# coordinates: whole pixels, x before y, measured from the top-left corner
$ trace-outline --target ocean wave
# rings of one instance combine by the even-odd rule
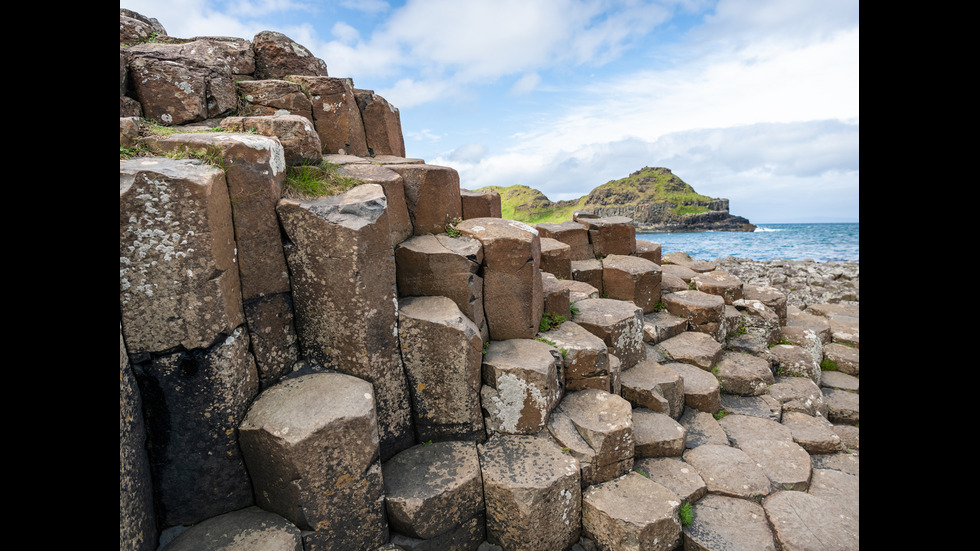
[[[767,228],[759,226],[758,225],[754,231],[755,232],[779,232],[784,231],[783,229],[779,228]]]

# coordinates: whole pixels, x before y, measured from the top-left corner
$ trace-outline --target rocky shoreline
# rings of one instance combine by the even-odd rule
[[[812,304],[859,304],[859,262],[817,262],[810,260],[799,261],[795,260],[779,259],[771,261],[759,261],[729,256],[713,260],[717,266],[747,284],[773,287],[787,296],[787,304],[803,309]]]

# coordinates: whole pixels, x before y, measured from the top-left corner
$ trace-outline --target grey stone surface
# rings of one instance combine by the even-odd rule
[[[752,501],[714,494],[710,494],[694,504],[692,524],[684,528],[684,550],[703,551],[722,549],[733,551],[777,551],[777,547],[772,532],[769,527],[762,506]]]
[[[628,472],[633,464],[635,445],[631,407],[628,402],[619,396],[598,389],[586,389],[567,394],[554,410],[548,424],[548,431],[557,443],[579,461],[582,471],[582,486],[603,482]]]
[[[685,450],[686,438],[686,429],[675,420],[666,414],[641,408],[636,408],[632,411],[635,454],[635,458],[681,456]]]
[[[622,372],[621,377],[621,389],[620,394],[635,407],[640,407],[663,413],[675,419],[679,418],[683,411],[685,400],[685,390],[683,378],[674,370],[651,360],[644,360],[633,367]]]
[[[652,480],[666,487],[676,494],[682,502],[694,503],[707,494],[707,488],[703,480],[694,468],[677,457],[638,458],[634,463],[634,471],[644,474]]]
[[[743,451],[757,463],[770,480],[775,488],[785,490],[805,491],[809,488],[812,469],[810,456],[804,448],[794,442],[789,442],[782,440],[757,439],[741,441],[739,447]]]
[[[190,527],[168,543],[160,551],[303,551],[303,546],[300,529],[279,515],[264,510],[254,505],[246,508],[210,518]]]
[[[706,444],[686,451],[682,459],[694,467],[705,482],[709,493],[713,493],[735,497],[749,499],[768,495],[770,491],[770,481],[760,466],[744,452],[736,448],[711,444]]]
[[[680,543],[681,528],[677,511],[681,501],[670,489],[635,472],[631,472],[617,478],[591,487],[582,494],[582,525],[585,535],[596,542],[600,549],[612,549],[628,551],[655,550],[670,551]]]
[[[549,415],[562,396],[559,381],[559,371],[560,353],[548,344],[532,339],[511,339],[500,341],[491,341],[483,357],[482,368],[482,386],[480,396],[486,429],[489,433],[532,434],[542,430],[546,425]],[[552,351],[558,354],[557,359]]]
[[[616,356],[622,363],[622,370],[630,369],[646,357],[646,351],[643,340],[642,310],[633,303],[619,300],[599,298],[600,299],[588,299],[576,302],[578,313],[573,314],[573,321],[600,338],[605,342],[610,353]]]
[[[782,549],[858,550],[859,546],[859,531],[858,520],[850,514],[850,511],[835,502],[802,492],[792,491],[779,491],[764,499],[762,504],[774,533],[775,539]]]
[[[721,359],[723,351],[722,345],[706,334],[690,331],[686,331],[674,337],[670,338],[655,345],[654,349],[664,356],[667,362],[679,362],[691,364],[708,371]]]

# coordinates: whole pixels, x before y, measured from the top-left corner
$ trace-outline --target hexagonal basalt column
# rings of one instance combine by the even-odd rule
[[[610,370],[608,349],[603,340],[574,322],[566,321],[557,328],[540,333],[540,337],[552,342],[557,349],[564,350],[564,386],[566,391],[582,390],[588,388],[596,388],[601,390],[610,391],[612,374]]]
[[[596,542],[600,549],[608,549],[636,551],[668,551],[677,548],[681,538],[681,527],[677,511],[682,503],[676,494],[664,486],[634,471],[623,476],[592,487],[583,493],[583,531],[591,539]]]
[[[604,341],[610,353],[616,355],[622,363],[623,371],[631,368],[646,357],[646,351],[643,339],[643,323],[642,310],[633,303],[619,300],[600,298],[582,300],[575,303],[579,313],[574,314],[572,320]]]
[[[570,246],[569,255],[570,261],[585,260],[594,260],[595,256],[593,252],[592,246],[589,241],[588,230],[585,225],[572,221],[567,221],[559,224],[551,223],[543,223],[536,226],[541,237],[545,237],[555,239]]]
[[[444,233],[447,225],[462,217],[462,211],[458,173],[454,168],[425,164],[388,164],[387,168],[400,174],[404,181],[406,202],[415,235]]]
[[[483,245],[484,285],[484,309],[491,340],[501,340],[523,338],[533,338],[537,332],[543,311],[543,291],[540,269],[540,240],[535,229],[521,222],[498,218],[475,218],[463,221],[455,227],[465,235],[480,241]]]
[[[598,389],[588,389],[567,394],[553,412],[547,428],[554,439],[578,460],[582,469],[582,485],[586,486],[606,481],[628,472],[633,466],[634,446],[632,412],[630,404],[619,396]]]
[[[645,314],[653,312],[661,298],[661,271],[659,266],[648,260],[636,256],[614,255],[608,255],[602,261],[602,287],[604,294],[613,299],[623,300],[632,302],[641,308]]]
[[[546,343],[529,339],[511,339],[504,341],[491,341],[483,358],[483,386],[481,390],[482,407],[485,413],[485,425],[489,433],[498,432],[514,434],[533,434],[545,427],[550,413],[560,398],[559,371],[560,353]]]
[[[620,216],[596,218],[585,218],[578,220],[588,228],[589,238],[596,258],[601,258],[611,254],[632,255],[636,250],[635,227],[631,218]]]
[[[316,373],[288,379],[264,391],[252,405],[240,427],[242,450],[255,487],[257,504],[288,519],[304,531],[305,550],[343,549],[372,550],[389,540],[384,508],[384,488],[379,457],[379,436],[371,383],[342,373]]]
[[[475,324],[464,316],[452,300],[446,297],[406,297],[399,302],[399,330],[401,353],[412,399],[414,422],[418,441],[465,440],[483,440],[485,436],[483,419],[479,400],[483,341]]]
[[[581,494],[578,462],[550,438],[524,435],[495,435],[479,448],[487,512],[487,541],[509,550],[532,551],[553,551],[567,548],[579,539],[581,524]]]

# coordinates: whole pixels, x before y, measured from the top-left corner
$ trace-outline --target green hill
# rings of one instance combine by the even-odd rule
[[[684,215],[704,213],[714,209],[718,200],[698,193],[689,185],[665,168],[645,167],[624,178],[610,181],[595,188],[587,195],[576,200],[552,202],[541,191],[522,185],[516,185],[507,187],[491,186],[479,189],[482,191],[495,191],[501,195],[502,217],[534,224],[549,222],[562,222],[570,219],[575,210],[598,210],[612,207],[661,206],[656,210],[671,218],[678,218]]]

